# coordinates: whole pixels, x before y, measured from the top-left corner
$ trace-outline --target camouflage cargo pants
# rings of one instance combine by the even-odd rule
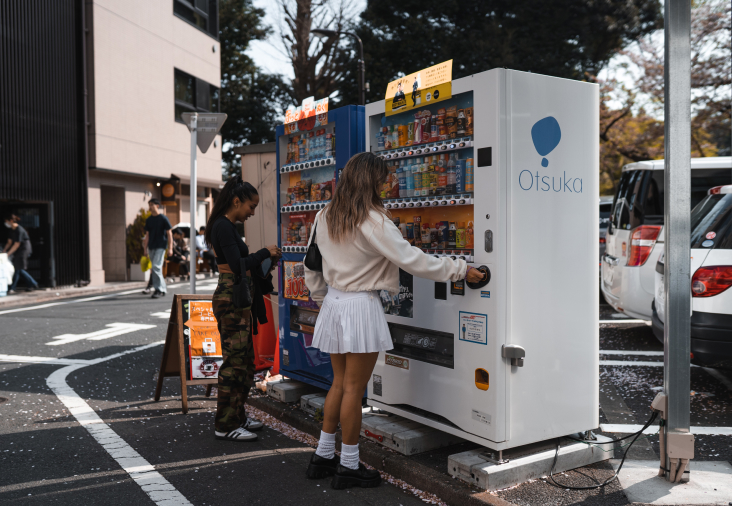
[[[253,383],[254,369],[254,350],[251,335],[251,308],[235,308],[232,301],[233,296],[234,274],[219,273],[218,285],[213,296],[213,311],[218,323],[218,329],[221,336],[223,363],[219,370],[217,410],[215,418],[215,431],[228,432],[241,426],[247,419],[244,406]],[[249,283],[253,293],[251,278],[247,277]]]

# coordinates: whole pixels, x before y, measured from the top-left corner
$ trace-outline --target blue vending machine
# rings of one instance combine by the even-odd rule
[[[292,124],[277,127],[278,207],[278,240],[283,253],[279,271],[279,341],[280,373],[288,377],[325,389],[330,387],[333,376],[329,355],[311,347],[315,323],[318,315],[318,306],[311,300],[305,283],[303,262],[311,229],[316,213],[328,203],[338,182],[339,173],[352,155],[365,151],[365,111],[363,106],[344,106],[324,114]]]

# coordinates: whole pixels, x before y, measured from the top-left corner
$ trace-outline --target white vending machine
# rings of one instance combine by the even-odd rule
[[[390,164],[390,176],[382,191],[385,205],[406,238],[428,254],[464,258],[473,266],[485,269],[489,281],[484,286],[468,287],[461,282],[443,284],[400,272],[400,295],[381,294],[395,349],[381,354],[368,387],[368,404],[499,451],[598,427],[599,348],[598,223],[599,167],[599,90],[594,84],[502,69],[497,69],[452,81],[451,98],[435,102],[432,95],[422,92],[416,109],[385,116],[385,101],[366,105],[366,146]]]

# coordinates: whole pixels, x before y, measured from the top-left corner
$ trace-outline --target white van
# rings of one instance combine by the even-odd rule
[[[629,164],[624,167],[614,200],[608,229],[606,235],[606,250],[602,263],[602,276],[601,289],[605,299],[615,310],[636,318],[652,320],[651,304],[654,297],[655,267],[659,256],[663,251],[664,189],[664,159]],[[691,159],[691,209],[706,196],[709,188],[732,184],[732,157],[710,157]]]

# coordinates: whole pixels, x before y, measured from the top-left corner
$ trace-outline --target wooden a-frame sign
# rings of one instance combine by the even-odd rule
[[[159,401],[162,389],[164,378],[179,376],[181,383],[181,392],[182,410],[184,414],[188,412],[187,385],[207,385],[206,397],[210,396],[212,385],[219,383],[217,378],[188,380],[186,373],[186,367],[183,312],[183,302],[188,301],[199,301],[212,300],[212,295],[186,294],[178,294],[174,296],[169,320],[158,379],[154,397],[155,401]]]

